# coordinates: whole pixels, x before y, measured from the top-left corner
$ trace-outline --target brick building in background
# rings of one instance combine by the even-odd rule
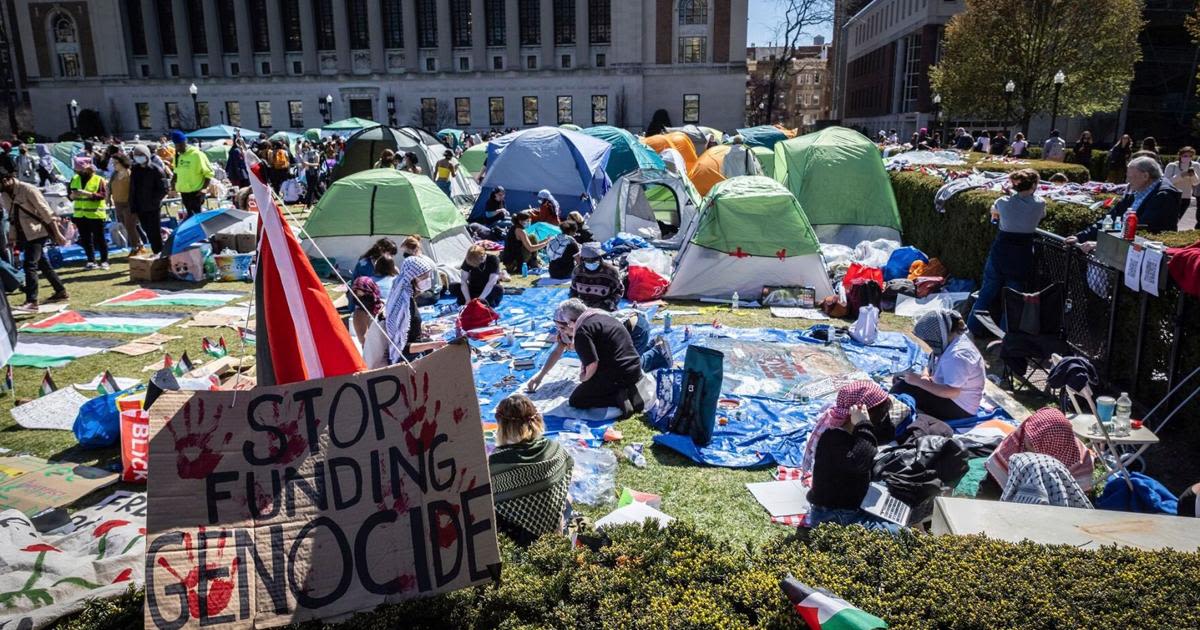
[[[766,120],[765,107],[769,91],[767,87],[776,64],[781,63],[784,50],[775,46],[750,46],[747,50],[748,87],[746,105],[747,124],[781,124],[790,128],[800,128],[805,132],[814,130],[819,122],[829,118],[830,88],[828,61],[831,47],[818,35],[810,46],[799,46],[794,49],[789,69],[776,86],[776,104],[771,120]]]

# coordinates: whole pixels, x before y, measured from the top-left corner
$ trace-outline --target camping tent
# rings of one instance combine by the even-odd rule
[[[487,157],[488,145],[491,143],[485,142],[468,147],[458,158],[460,166],[472,175],[476,175],[481,172],[485,164]]]
[[[425,241],[423,252],[442,267],[458,268],[472,242],[461,214],[453,204],[429,178],[392,169],[372,169],[345,177],[331,185],[314,208],[304,227],[305,235],[304,248],[309,257],[318,257],[323,253],[339,271],[350,272],[359,258],[378,238],[389,237],[398,242],[409,235],[420,235]]]
[[[615,182],[623,175],[642,169],[666,169],[663,160],[653,151],[639,142],[630,132],[616,127],[602,125],[588,128],[583,131],[586,135],[603,140],[612,146],[606,170],[611,181]]]
[[[641,141],[657,154],[661,154],[663,150],[670,148],[674,149],[680,153],[689,172],[696,162],[698,157],[694,145],[687,135],[681,132],[670,132],[646,137]]]
[[[189,139],[196,140],[219,140],[232,139],[239,135],[250,141],[258,139],[260,132],[254,130],[227,125],[216,125],[196,130],[186,134]]]
[[[775,148],[774,178],[795,194],[822,242],[842,244],[852,247],[864,240],[887,239],[899,241],[901,226],[896,200],[878,149],[871,140],[857,132],[843,127],[830,127],[823,130],[778,143]]]
[[[735,290],[741,298],[752,300],[760,298],[764,286],[813,287],[818,300],[833,294],[816,236],[800,205],[789,191],[774,180],[760,176],[743,176],[729,179],[716,185],[705,199],[697,219],[684,238],[667,294],[668,298],[698,299],[705,298],[728,299]]]
[[[565,123],[560,125],[559,124],[559,128],[579,132],[584,131],[581,127],[572,123]]]
[[[603,242],[623,232],[640,236],[660,247],[672,249],[677,248],[696,217],[700,200],[687,178],[663,169],[643,169],[626,174],[617,180],[612,189],[600,202],[588,223],[595,239]],[[675,234],[664,238],[662,228],[665,224],[676,228]]]
[[[685,134],[693,144],[697,156],[702,155],[708,147],[708,141],[711,139],[719,143],[724,136],[720,132],[706,127],[700,127],[694,124],[689,124],[681,127],[668,127],[666,132],[679,132]]]
[[[379,125],[379,123],[366,119],[355,117],[345,119],[333,122],[322,127],[322,130],[326,136],[335,134],[345,136],[359,130]]]
[[[464,143],[464,132],[460,130],[452,128],[446,128],[437,132],[436,137],[440,143],[450,148],[457,150],[463,147]]]
[[[764,125],[749,128],[739,129],[738,133],[743,136],[745,145],[752,147],[763,147],[769,149],[773,149],[778,142],[785,141],[791,137],[783,130],[775,126]]]
[[[432,178],[435,163],[441,159],[446,147],[441,144],[434,135],[423,129],[412,127],[391,128],[387,126],[378,125],[355,132],[346,142],[342,158],[333,170],[332,180],[337,181],[344,177],[373,168],[384,150],[388,149],[401,154],[408,152],[416,154],[421,170]],[[478,186],[471,177],[462,171],[451,183],[451,195],[456,203],[473,203],[478,195]]]
[[[555,196],[563,213],[575,210],[590,214],[593,204],[580,198],[585,193],[594,201],[602,198],[612,185],[605,171],[611,149],[609,143],[578,132],[543,126],[504,136],[489,143],[489,167],[482,185],[482,191],[472,212],[472,221],[482,214],[486,199],[497,186],[505,187],[507,208],[511,211],[537,206],[536,193],[546,188]]]
[[[209,158],[210,162],[218,164],[224,167],[228,159],[228,155],[231,148],[229,144],[222,142],[214,142],[202,146],[202,152]]]
[[[750,148],[758,160],[764,175],[768,177],[773,177],[775,158],[774,150],[759,146],[755,146]]]

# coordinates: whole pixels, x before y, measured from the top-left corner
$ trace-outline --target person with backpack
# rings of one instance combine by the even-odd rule
[[[275,141],[272,146],[268,154],[270,158],[269,165],[271,169],[271,186],[277,194],[280,192],[282,185],[288,178],[292,162],[288,152],[281,141]]]
[[[33,184],[17,181],[16,173],[6,170],[0,174],[0,205],[11,219],[10,224],[11,236],[23,253],[25,303],[14,310],[29,313],[36,313],[39,305],[38,294],[38,271],[43,272],[55,292],[47,301],[58,302],[69,300],[65,286],[44,256],[44,247],[51,242],[65,246],[66,241],[59,228],[55,217],[40,191]]]

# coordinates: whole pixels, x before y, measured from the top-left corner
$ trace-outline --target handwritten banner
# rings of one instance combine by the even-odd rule
[[[396,601],[458,589],[498,577],[499,561],[492,499],[479,411],[466,344],[453,344],[407,367],[403,365],[347,376],[237,392],[170,393],[152,409],[147,539],[145,624],[153,628],[262,627],[341,616]]]

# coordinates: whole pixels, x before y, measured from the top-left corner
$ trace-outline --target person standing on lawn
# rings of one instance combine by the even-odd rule
[[[107,242],[105,238],[105,225],[108,218],[106,202],[107,192],[107,182],[100,176],[95,173],[91,157],[77,156],[74,160],[75,175],[69,185],[69,196],[75,206],[72,218],[79,232],[79,243],[83,247],[87,260],[85,268],[89,270],[99,267],[105,270],[109,269]],[[100,256],[98,266],[96,260],[97,254]]]
[[[171,138],[175,146],[174,177],[175,189],[179,192],[188,218],[203,211],[206,193],[213,171],[207,156],[194,145],[189,145],[184,134],[178,130],[172,131]]]
[[[109,200],[115,210],[116,217],[125,230],[127,244],[130,250],[130,256],[140,255],[143,251],[142,242],[138,227],[138,220],[130,208],[131,172],[132,161],[125,153],[117,153],[110,158],[113,173],[109,188]]]
[[[134,164],[131,170],[129,198],[129,207],[131,215],[135,217],[146,237],[146,241],[154,254],[161,254],[163,247],[161,224],[161,203],[167,193],[167,183],[168,176],[165,171],[155,164],[148,148],[143,145],[135,145],[132,150]]]
[[[64,285],[43,254],[45,245],[52,239],[54,243],[61,245],[67,243],[59,229],[57,220],[38,188],[31,184],[17,180],[15,173],[6,171],[0,174],[0,205],[11,218],[10,225],[11,237],[21,249],[23,256],[26,302],[16,309],[25,312],[36,312],[38,308],[38,271],[43,272],[55,291],[48,301],[53,302],[67,301],[68,295]]]

